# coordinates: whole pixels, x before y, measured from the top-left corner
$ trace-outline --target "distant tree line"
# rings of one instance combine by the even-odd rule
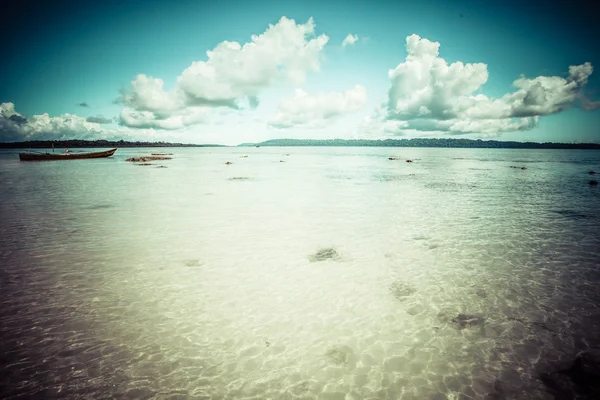
[[[501,141],[446,138],[442,139],[430,138],[418,138],[416,139],[390,139],[380,140],[344,139],[309,140],[299,139],[275,139],[257,143],[248,143],[240,144],[239,147],[262,146],[325,146],[372,147],[424,147],[447,148],[510,148],[533,149],[600,149],[600,144],[592,143],[560,143],[546,142],[542,143],[530,142]],[[150,142],[138,141],[134,142],[121,140],[117,141],[99,140],[47,140],[45,141],[31,141],[7,143],[0,143],[0,148],[49,148],[53,146],[57,148],[109,148],[118,147],[122,148],[129,147],[228,147],[224,145],[212,144],[187,144],[163,142]]]
[[[121,140],[117,141],[97,140],[41,140],[37,141],[32,141],[5,143],[0,143],[0,148],[51,148],[54,144],[54,148],[111,148],[118,147],[122,148],[129,147],[225,147],[221,145],[205,144],[204,145],[192,144],[173,143],[158,141],[160,142],[140,142],[142,141],[133,142]]]
[[[245,143],[239,146],[341,146],[382,147],[424,147],[447,148],[511,148],[534,149],[600,149],[600,144],[592,143],[557,143],[547,142],[543,143],[506,141],[482,140],[446,138],[442,139],[430,138],[418,138],[416,139],[398,139],[370,140],[352,139],[348,140],[340,139],[323,140],[283,139],[274,139],[259,143]]]

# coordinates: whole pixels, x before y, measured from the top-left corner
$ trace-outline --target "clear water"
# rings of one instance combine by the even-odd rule
[[[254,399],[369,399],[550,398],[538,375],[568,365],[578,352],[600,344],[600,188],[588,186],[589,170],[600,171],[600,151],[391,148],[260,148],[119,149],[113,158],[49,162],[19,162],[16,150],[0,152],[0,397]],[[159,151],[173,152],[173,159],[138,167],[124,159]],[[460,326],[460,313],[482,317],[471,326]]]

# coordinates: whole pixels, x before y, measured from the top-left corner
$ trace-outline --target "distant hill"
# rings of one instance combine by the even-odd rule
[[[482,140],[460,139],[447,139],[419,138],[417,139],[397,139],[375,140],[349,139],[351,140],[337,139],[326,140],[280,139],[275,139],[257,143],[245,143],[238,146],[242,147],[259,146],[346,146],[350,147],[354,146],[367,147],[424,147],[447,148],[511,148],[534,149],[600,149],[600,144],[592,143],[560,143],[544,142],[546,143]]]
[[[58,140],[48,141],[32,141],[5,143],[0,143],[0,148],[51,148],[53,144],[57,148],[112,148],[117,147],[121,148],[134,147],[227,147],[223,145],[211,144],[205,144],[201,145],[195,144],[170,143],[166,142],[134,142],[119,140],[121,141],[94,140],[96,141],[80,140]]]

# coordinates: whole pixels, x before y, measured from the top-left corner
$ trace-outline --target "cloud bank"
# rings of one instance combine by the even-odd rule
[[[300,89],[296,89],[295,96],[284,99],[279,103],[278,112],[275,118],[269,121],[269,125],[276,128],[288,128],[299,126],[317,128],[326,126],[328,122],[342,115],[354,112],[362,108],[367,103],[367,94],[366,90],[363,86],[358,85],[342,93],[333,92],[311,95]]]
[[[102,130],[98,123],[88,122],[85,118],[70,114],[63,114],[62,116],[50,117],[47,113],[40,115],[35,115],[29,118],[15,111],[14,103],[0,103],[0,133],[4,141],[50,140],[57,139],[70,139],[74,138],[89,139],[93,139],[95,134],[100,133]]]
[[[162,135],[173,137],[191,134],[195,125],[218,126],[218,113],[234,113],[255,123],[257,119],[278,130],[320,129],[361,110],[367,105],[367,89],[360,83],[345,91],[310,93],[298,88],[292,96],[280,99],[271,119],[259,118],[253,115],[266,91],[282,83],[302,84],[310,73],[320,71],[324,49],[329,40],[326,34],[317,35],[313,18],[302,24],[283,16],[279,21],[245,43],[223,41],[206,53],[206,61],[195,61],[179,74],[172,88],[167,89],[162,79],[139,73],[116,101],[125,105],[115,120],[98,115],[85,118],[72,114],[51,117],[47,114],[26,116],[16,112],[13,103],[0,103],[0,138],[5,141],[70,138],[96,138],[100,133],[105,136],[120,135]],[[587,98],[585,90],[594,67],[588,62],[566,68],[564,76],[519,77],[513,81],[514,90],[496,99],[481,93],[489,78],[488,66],[483,63],[448,62],[440,56],[440,43],[413,34],[405,38],[406,58],[388,72],[389,90],[379,92],[386,97],[356,128],[358,135],[383,137],[396,136],[436,136],[473,134],[483,137],[497,136],[504,132],[526,131],[536,127],[541,118],[576,107],[589,111],[600,109],[600,102]],[[355,34],[348,34],[342,43],[342,47],[353,46],[361,39]],[[227,129],[221,128],[201,133],[212,136]],[[120,126],[115,129],[100,126],[117,122]],[[75,106],[89,108],[83,101]]]
[[[223,41],[207,54],[208,61],[195,61],[177,77],[175,87],[170,91],[165,91],[163,80],[142,74],[138,75],[128,90],[123,92],[120,101],[129,107],[121,113],[121,124],[132,127],[152,126],[168,129],[202,120],[178,115],[190,108],[199,108],[226,107],[237,109],[244,107],[255,108],[259,102],[259,96],[262,91],[280,81],[287,80],[298,83],[304,82],[307,73],[320,70],[321,51],[329,39],[326,35],[315,36],[315,21],[311,18],[304,24],[298,24],[292,19],[282,17],[277,24],[269,26],[265,32],[259,35],[253,35],[250,42],[243,45],[237,42]],[[195,111],[191,114],[201,114],[201,111]]]
[[[90,116],[86,118],[87,123],[88,122],[100,124],[109,124],[113,122],[113,120],[109,118],[106,118],[102,116]]]
[[[533,129],[537,124],[540,117],[558,113],[579,104],[585,109],[593,109],[596,105],[590,101],[582,104],[582,91],[593,71],[592,65],[588,62],[581,65],[570,66],[566,77],[550,76],[540,76],[532,79],[522,76],[512,83],[518,89],[499,98],[491,98],[483,94],[476,94],[489,79],[487,65],[483,63],[469,63],[455,62],[449,65],[439,54],[440,44],[413,34],[406,38],[406,60],[388,72],[390,86],[385,107],[385,120],[402,121],[397,130],[398,135],[407,129],[415,129],[421,131],[436,131],[454,134],[475,133],[490,134]]]

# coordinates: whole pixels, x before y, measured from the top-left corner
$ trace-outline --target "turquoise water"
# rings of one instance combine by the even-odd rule
[[[447,149],[412,148],[220,148],[119,149],[112,158],[53,162],[20,162],[16,150],[0,151],[0,355],[0,397],[78,398],[309,399],[552,398],[538,376],[568,365],[579,351],[597,347],[600,336],[600,188],[589,186],[589,170],[600,172],[600,152],[576,150]],[[173,159],[140,166],[124,159],[159,152],[173,153]],[[476,318],[465,322],[459,313]]]

